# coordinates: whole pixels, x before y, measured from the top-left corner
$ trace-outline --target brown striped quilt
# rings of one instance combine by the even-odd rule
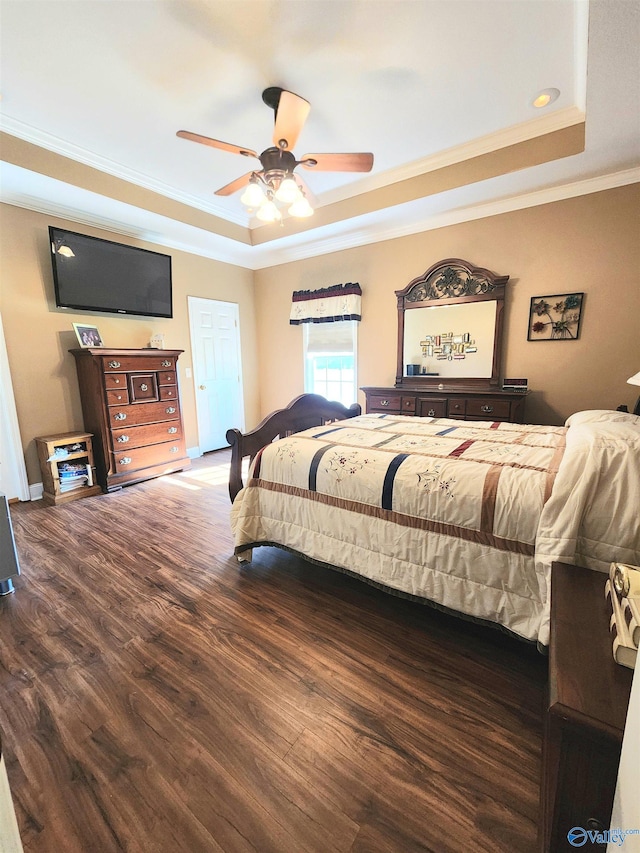
[[[548,538],[539,554],[538,535],[542,519],[546,530],[554,528],[544,514],[563,463],[569,429],[561,427],[421,418],[372,414],[307,430],[272,443],[257,454],[249,480],[231,508],[237,554],[261,544],[278,544],[312,559],[352,571],[391,588],[423,598],[468,615],[498,623],[526,639],[548,643],[548,572],[551,559],[562,559],[567,549]]]

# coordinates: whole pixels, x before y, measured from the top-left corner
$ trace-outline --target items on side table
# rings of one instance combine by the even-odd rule
[[[43,503],[50,505],[56,505],[100,493],[102,488],[95,483],[95,466],[91,433],[70,432],[48,436],[38,437],[35,440],[41,470],[43,486]]]
[[[610,622],[613,656],[616,663],[635,669],[640,639],[640,567],[613,562],[610,567],[609,577],[605,584],[605,597],[609,602],[612,610]]]

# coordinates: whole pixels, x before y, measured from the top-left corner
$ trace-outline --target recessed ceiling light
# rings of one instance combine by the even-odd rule
[[[554,102],[560,96],[560,91],[556,88],[548,88],[539,92],[531,104],[537,108],[543,108]]]

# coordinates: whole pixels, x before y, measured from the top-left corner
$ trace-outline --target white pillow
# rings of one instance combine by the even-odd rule
[[[565,422],[565,426],[576,426],[584,424],[609,423],[625,423],[640,427],[640,416],[629,413],[611,410],[588,410],[572,414]]]

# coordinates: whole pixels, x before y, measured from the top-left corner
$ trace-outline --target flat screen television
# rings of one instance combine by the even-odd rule
[[[171,256],[49,226],[56,306],[68,309],[172,318],[172,281]]]

